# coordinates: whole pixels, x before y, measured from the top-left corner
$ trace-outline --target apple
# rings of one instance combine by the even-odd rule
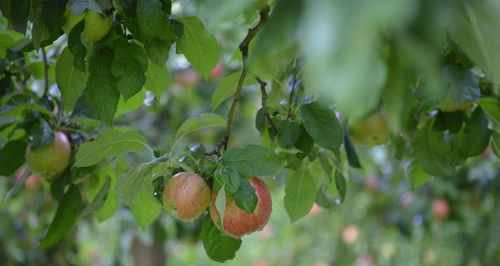
[[[83,13],[79,15],[75,15],[69,8],[65,10],[64,16],[66,20],[65,23],[62,27],[63,31],[67,34],[69,35],[74,26],[79,23],[79,22],[85,18],[86,12]]]
[[[71,146],[68,138],[62,131],[56,131],[54,141],[35,151],[31,150],[31,146],[28,145],[26,153],[26,162],[28,167],[34,174],[51,181],[57,178],[67,167],[69,163],[71,155]]]
[[[441,111],[446,112],[450,112],[463,111],[469,108],[473,105],[473,102],[469,102],[463,103],[457,105],[455,101],[450,97],[452,96],[447,95],[444,100],[440,103],[438,107],[439,107]]]
[[[432,209],[434,216],[437,220],[442,220],[446,219],[449,215],[450,211],[450,207],[448,203],[445,199],[437,199],[432,202]]]
[[[35,190],[40,186],[41,182],[41,178],[34,174],[32,174],[26,179],[25,184],[25,188],[30,191],[34,191]],[[18,172],[15,178],[14,183],[15,184],[17,184],[24,174],[27,169],[27,166],[23,166]]]
[[[385,114],[381,111],[375,111],[369,115],[354,124],[351,128],[350,132],[355,143],[362,146],[374,146],[378,145],[385,144],[390,137],[391,133],[389,127]]]
[[[237,206],[235,200],[230,195],[226,199],[226,203],[223,220],[223,227],[225,232],[230,236],[235,238],[239,238],[243,235],[262,230],[269,220],[272,210],[272,202],[269,190],[265,183],[257,177],[250,177],[248,180],[255,190],[258,200],[255,210],[251,213]],[[212,203],[210,206],[210,215],[215,225],[220,229],[218,224],[219,218],[219,214],[215,206],[216,195],[214,192],[212,198]]]
[[[318,215],[321,211],[321,207],[319,206],[315,203],[313,203],[313,205],[308,214],[310,216],[314,216]]]
[[[205,181],[197,174],[190,172],[180,172],[173,176],[167,183],[164,189],[163,196],[163,202],[165,207],[170,214],[180,220],[185,221],[191,221],[199,217],[206,209],[210,201],[211,192],[209,187]]]
[[[83,34],[86,41],[89,42],[95,42],[103,38],[110,30],[112,26],[113,20],[113,16],[105,16],[99,13],[89,10],[85,18],[85,26]]]
[[[355,243],[359,235],[359,229],[354,225],[349,225],[351,226],[347,226],[342,232],[342,240],[344,243],[349,245]]]
[[[224,73],[224,67],[221,61],[219,61],[216,65],[216,66],[211,72],[209,75],[208,80],[211,81],[215,80],[221,77]]]

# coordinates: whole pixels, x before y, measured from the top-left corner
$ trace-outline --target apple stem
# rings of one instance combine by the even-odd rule
[[[265,82],[257,76],[255,78],[260,85],[261,86],[262,100],[262,106],[263,112],[273,131],[275,136],[278,134],[278,131],[269,114],[267,110],[267,106],[266,103],[268,96],[266,91],[266,87],[267,83]]]
[[[220,158],[220,149],[223,145],[224,151],[227,150],[227,146],[230,134],[230,127],[239,98],[247,72],[246,59],[248,56],[248,48],[250,43],[256,35],[264,23],[267,19],[270,11],[270,6],[271,5],[267,4],[259,11],[260,19],[253,27],[251,27],[248,31],[247,35],[239,45],[239,48],[242,53],[243,68],[233,100],[228,116],[225,133],[223,138],[212,152],[206,154],[217,154]]]

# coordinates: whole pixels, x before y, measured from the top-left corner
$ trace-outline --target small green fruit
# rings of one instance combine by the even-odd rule
[[[51,181],[58,177],[68,166],[71,154],[71,148],[69,140],[65,134],[59,131],[55,133],[55,138],[53,142],[46,145],[38,150],[34,151],[28,146],[26,153],[26,162],[29,169],[37,175]]]
[[[444,112],[450,112],[463,111],[469,108],[474,104],[471,102],[462,103],[457,105],[455,101],[448,95],[439,105],[440,110]]]
[[[390,137],[391,133],[384,113],[380,111],[376,111],[364,118],[359,121],[351,128],[350,132],[355,143],[364,146],[374,146],[378,145],[385,144]]]
[[[62,28],[65,33],[69,35],[74,26],[84,19],[86,15],[86,12],[83,13],[79,15],[75,15],[70,9],[67,9],[64,14],[66,21]]]
[[[85,19],[84,37],[87,42],[94,42],[98,41],[107,35],[110,30],[112,26],[113,20],[113,16],[105,16],[98,13],[90,10],[86,16]]]

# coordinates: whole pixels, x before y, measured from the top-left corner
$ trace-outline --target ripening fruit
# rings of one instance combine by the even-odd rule
[[[69,140],[63,132],[59,131],[55,133],[54,141],[35,151],[31,150],[29,145],[26,152],[26,162],[28,167],[34,174],[51,181],[58,177],[68,166],[71,154],[71,148]]]
[[[469,102],[463,103],[456,105],[455,101],[448,95],[439,105],[440,110],[444,112],[451,112],[462,111],[466,110],[472,106],[473,104],[473,102]]]
[[[75,25],[85,18],[86,12],[83,13],[79,15],[75,15],[69,8],[65,10],[64,16],[66,20],[65,23],[62,27],[63,31],[67,34],[69,35],[69,34]]]
[[[347,227],[342,231],[342,239],[343,243],[348,244],[353,244],[358,238],[359,234],[359,230],[356,225],[351,225]]]
[[[178,219],[184,221],[191,221],[199,217],[206,209],[210,201],[211,192],[209,187],[205,181],[197,174],[189,172],[180,172],[171,178],[166,185],[163,194],[163,202],[165,207],[169,213]]]
[[[94,42],[98,41],[104,37],[110,30],[112,26],[113,20],[113,16],[105,16],[99,13],[89,10],[85,18],[84,38],[88,42]]]
[[[260,230],[266,225],[270,217],[272,210],[272,202],[270,193],[265,183],[257,177],[250,177],[248,180],[255,190],[258,200],[257,206],[252,214],[237,206],[235,200],[230,196],[226,198],[226,203],[223,220],[223,227],[228,236],[239,238],[244,235]],[[215,206],[216,193],[213,193],[212,199],[212,203],[210,207],[210,213],[212,220],[219,230],[220,228],[218,224],[219,218],[219,214]]]
[[[437,199],[433,201],[432,205],[432,209],[434,216],[437,220],[442,220],[446,219],[449,215],[450,211],[450,207],[447,201],[443,199]]]
[[[350,132],[352,136],[354,143],[358,144],[362,146],[374,146],[378,145],[385,144],[390,137],[391,134],[387,120],[384,113],[380,111],[376,111],[367,116],[359,121],[351,128]]]

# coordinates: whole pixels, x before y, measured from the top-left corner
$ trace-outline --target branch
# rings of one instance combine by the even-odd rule
[[[267,110],[267,107],[266,102],[268,97],[265,86],[266,88],[267,83],[265,82],[257,76],[255,77],[260,86],[261,86],[262,100],[262,106],[263,112],[273,131],[275,136],[278,134],[278,131],[269,114]]]
[[[218,155],[216,156],[221,157],[220,151],[221,147],[227,144],[227,141],[228,139],[225,135],[219,142],[216,146],[214,150],[210,152],[208,152],[204,155]]]
[[[255,25],[249,29],[247,35],[239,45],[239,48],[242,53],[243,68],[242,71],[235,94],[228,116],[224,138],[219,142],[218,147],[220,143],[221,144],[218,151],[216,146],[216,149],[208,154],[217,154],[219,157],[220,155],[219,149],[223,146],[226,151],[230,133],[230,127],[239,98],[247,72],[246,58],[248,57],[248,46],[262,26],[263,23],[267,20],[270,9],[270,5],[266,4],[259,12],[260,18],[256,25]]]
[[[49,86],[49,79],[48,74],[49,70],[49,66],[47,58],[47,55],[44,47],[41,48],[42,52],[43,58],[45,70],[45,77],[44,92],[43,96],[46,96],[48,92]]]

